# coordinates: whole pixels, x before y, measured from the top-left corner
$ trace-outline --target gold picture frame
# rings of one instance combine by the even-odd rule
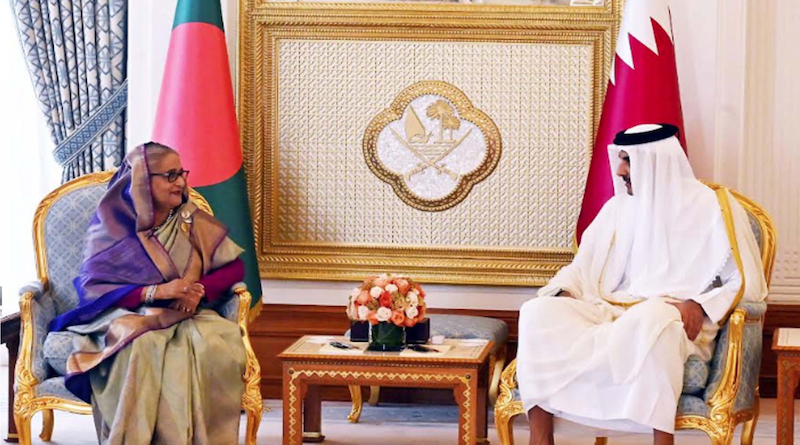
[[[426,282],[532,286],[542,285],[573,258],[572,246],[562,241],[559,246],[547,245],[525,246],[454,242],[447,244],[416,242],[385,242],[392,234],[378,233],[374,242],[365,237],[358,242],[314,241],[286,235],[295,222],[283,213],[286,202],[299,209],[308,198],[301,189],[295,198],[286,196],[286,184],[278,184],[293,154],[281,147],[281,126],[288,122],[278,114],[281,104],[281,78],[280,45],[301,45],[307,42],[329,42],[333,45],[350,45],[361,42],[484,44],[520,45],[533,44],[570,46],[584,50],[589,69],[585,70],[586,83],[590,86],[586,107],[588,116],[578,142],[584,147],[577,161],[588,167],[622,12],[623,0],[608,0],[603,7],[536,6],[512,6],[428,3],[295,3],[242,0],[239,10],[239,42],[238,109],[260,273],[263,278],[327,280],[358,280],[369,274],[384,272],[406,273]],[[323,223],[335,227],[359,222],[332,220]],[[379,99],[388,106],[399,90]],[[363,131],[353,143],[360,148]],[[384,106],[375,108],[374,116],[382,110]]]

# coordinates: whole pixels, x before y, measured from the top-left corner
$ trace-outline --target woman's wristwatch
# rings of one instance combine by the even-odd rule
[[[144,304],[151,305],[154,303],[154,298],[156,291],[158,285],[149,285],[146,291]]]

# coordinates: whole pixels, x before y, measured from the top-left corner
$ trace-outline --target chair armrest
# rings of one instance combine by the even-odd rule
[[[15,384],[17,395],[14,403],[25,403],[35,395],[34,386],[47,378],[48,368],[43,356],[43,348],[44,340],[48,332],[48,324],[56,316],[53,302],[43,282],[35,282],[25,286],[21,289],[19,302],[20,310],[20,347],[15,371]]]
[[[245,384],[245,390],[243,394],[242,404],[245,409],[260,418],[263,408],[263,401],[261,397],[260,387],[261,381],[260,365],[255,354],[250,341],[248,325],[249,323],[249,311],[252,297],[244,283],[237,283],[232,289],[235,295],[231,298],[238,300],[238,307],[237,322],[239,326],[245,350],[247,364],[245,372],[242,378]]]
[[[709,379],[704,398],[712,413],[725,411],[734,413],[746,409],[751,409],[756,402],[758,378],[761,360],[763,319],[767,306],[765,302],[741,303],[720,331],[716,348],[712,359]]]
[[[516,359],[513,359],[503,371],[501,375],[498,398],[497,397],[496,406],[501,406],[512,402],[514,397],[512,391],[518,387],[516,375],[517,368]]]

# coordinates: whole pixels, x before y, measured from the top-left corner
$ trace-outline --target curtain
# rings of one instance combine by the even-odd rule
[[[17,31],[40,108],[44,115],[55,146],[53,157],[63,168],[62,183],[90,172],[106,170],[119,166],[125,154],[125,109],[127,105],[127,0],[10,0],[17,27]]]

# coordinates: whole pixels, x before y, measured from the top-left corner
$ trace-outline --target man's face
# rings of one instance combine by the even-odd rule
[[[628,153],[625,151],[620,151],[619,156],[621,161],[617,170],[616,175],[620,177],[625,184],[629,195],[633,195],[631,182],[630,177],[630,159]]]

